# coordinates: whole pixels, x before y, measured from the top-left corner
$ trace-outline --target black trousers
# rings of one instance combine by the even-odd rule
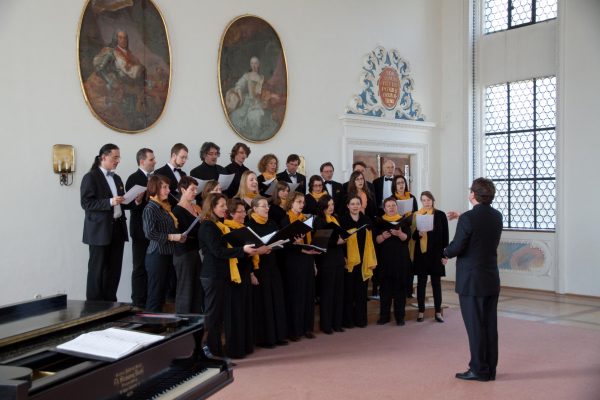
[[[405,287],[405,277],[404,275],[396,277],[382,277],[380,284],[380,321],[390,321],[391,306],[393,301],[394,315],[396,322],[404,320],[405,316],[406,295],[404,287]]]
[[[343,264],[333,265],[323,265],[320,266],[319,274],[321,275],[320,283],[321,287],[320,292],[320,330],[326,332],[331,332],[333,328],[338,330],[342,327],[343,317],[344,274],[345,269]]]
[[[344,327],[352,327],[356,326],[360,327],[364,327],[368,324],[367,315],[367,297],[368,281],[363,281],[362,274],[362,268],[360,264],[355,266],[352,272],[344,271],[344,296],[343,319],[343,323]]]
[[[116,295],[121,275],[122,263],[125,238],[120,223],[113,223],[112,239],[110,244],[103,246],[89,245],[89,255],[86,294],[86,300],[117,301]]]
[[[498,358],[497,304],[498,302],[498,295],[490,296],[471,296],[459,295],[459,301],[462,315],[468,335],[471,358],[469,364],[469,368],[478,375],[488,376],[491,374],[495,375]]]
[[[136,238],[132,238],[132,273],[131,278],[132,292],[131,297],[133,305],[142,308],[146,306],[147,296],[147,274],[145,266],[145,257],[149,242],[146,238]]]
[[[172,264],[172,255],[161,255],[157,253],[152,253],[150,254],[146,254],[145,265],[147,271],[148,283],[148,287],[146,309],[153,312],[161,312],[165,301],[167,287],[167,283],[166,279],[168,275],[168,271]]]
[[[201,260],[198,251],[190,251],[179,255],[173,255],[173,264],[175,269],[177,285],[175,303],[176,313],[180,314],[195,313],[201,313],[203,309],[204,295],[200,279]]]
[[[441,289],[441,277],[436,275],[431,275],[431,284],[433,293],[435,312],[437,313],[441,313],[442,294]],[[418,275],[417,292],[418,308],[419,312],[425,312],[425,298],[426,286],[429,275],[423,274]]]
[[[205,332],[207,332],[207,345],[211,353],[216,356],[223,357],[224,353],[221,337],[223,332],[224,316],[225,285],[227,284],[225,278],[218,279],[214,278],[201,278],[201,281],[205,296],[204,302],[205,310]]]

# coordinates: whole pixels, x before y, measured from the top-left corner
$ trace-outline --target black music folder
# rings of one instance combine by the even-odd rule
[[[332,229],[318,229],[312,236],[312,240],[311,244],[297,243],[292,243],[295,245],[303,248],[307,250],[315,250],[323,253],[326,252],[334,230]]]

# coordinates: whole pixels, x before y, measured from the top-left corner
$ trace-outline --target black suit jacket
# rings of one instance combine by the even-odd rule
[[[229,187],[225,192],[230,199],[236,195],[240,185],[241,175],[249,169],[244,165],[239,165],[233,162],[225,167],[226,174],[234,174],[234,178]]]
[[[165,164],[164,166],[154,171],[153,175],[159,175],[164,176],[168,178],[170,182],[170,191],[169,202],[173,208],[178,202],[180,195],[177,189],[178,185],[178,182],[175,176],[173,171],[169,165]],[[186,176],[186,172],[182,171],[181,170],[180,175],[182,177]]]
[[[306,192],[306,178],[303,174],[297,173],[296,174],[296,178],[299,185],[296,189],[296,192],[301,192],[299,193],[305,194]],[[282,181],[292,183],[292,182],[286,170],[277,174],[275,178],[279,181]]]
[[[376,178],[373,182],[375,200],[377,209],[378,208],[382,208],[382,203],[384,199],[383,196],[383,190],[384,176]],[[393,187],[392,189],[392,194],[393,192]]]
[[[142,201],[138,206],[133,200],[130,204],[130,235],[132,239],[145,239],[143,229],[142,212],[147,203],[148,202],[145,193]],[[148,179],[145,173],[138,168],[135,172],[128,177],[125,187],[127,191],[136,185],[147,186]]]
[[[85,212],[83,236],[83,243],[90,245],[101,246],[109,245],[112,241],[113,223],[117,223],[121,225],[123,230],[123,236],[126,241],[128,236],[126,223],[125,210],[125,206],[121,205],[123,213],[122,217],[115,221],[113,218],[114,211],[114,207],[110,205],[110,200],[113,196],[105,176],[101,170],[96,167],[83,176],[80,188],[80,193],[81,205]],[[114,175],[114,179],[118,195],[122,196],[125,192],[122,180],[118,175]]]
[[[342,195],[343,189],[342,184],[338,182],[331,180],[333,181],[328,181],[331,183],[332,191],[334,193],[329,193],[332,198],[333,198],[336,212],[338,212],[339,204]],[[323,190],[327,191],[327,187],[325,185],[323,189]]]
[[[444,255],[449,258],[457,257],[456,276],[456,284],[455,291],[459,294],[469,296],[489,296],[498,295],[500,290],[500,282],[497,261],[497,248],[499,244],[502,231],[502,214],[489,205],[477,204],[473,209],[462,214],[459,218],[455,235],[453,240],[444,251]]]

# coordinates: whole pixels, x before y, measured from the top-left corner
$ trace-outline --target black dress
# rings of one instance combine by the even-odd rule
[[[302,252],[299,246],[290,245],[284,249],[285,288],[288,322],[288,334],[291,340],[295,340],[304,335],[311,336],[314,329],[315,297],[315,261],[313,255]],[[291,222],[287,214],[282,221],[282,226],[287,226]]]
[[[229,258],[243,258],[245,254],[242,247],[228,248],[222,232],[212,220],[206,220],[201,225],[198,232],[199,245],[203,256],[201,275],[202,286],[205,294],[205,329],[207,333],[207,344],[210,351],[213,355],[220,356],[224,355],[221,341],[222,329],[224,321],[224,301],[227,282],[230,278],[229,269]]]
[[[271,181],[267,184],[265,184],[266,179],[265,178],[263,174],[259,174],[257,177],[258,186],[259,192],[260,195],[267,198],[268,198],[272,197],[266,194],[265,193],[271,184]],[[273,194],[276,195],[276,194],[277,193]]]
[[[344,272],[344,299],[343,322],[344,327],[351,328],[355,326],[362,327],[366,327],[367,323],[367,293],[368,281],[364,281],[362,275],[361,263],[353,267],[352,273],[346,269]],[[371,220],[360,212],[358,221],[354,221],[349,214],[343,215],[340,219],[340,225],[344,230],[348,230],[361,227],[365,224],[370,224]],[[364,256],[364,252],[366,237],[366,229],[363,229],[356,233],[358,244],[359,252],[361,256],[361,261]]]
[[[415,275],[412,262],[411,262],[408,267],[407,271],[406,290],[406,295],[411,298],[413,297],[414,287],[414,275]],[[414,195],[410,194],[410,198],[414,201],[413,202],[412,212],[416,212],[418,209],[417,201]]]
[[[318,200],[315,199],[311,193],[310,193],[306,195],[305,196],[305,205],[303,210],[303,214],[307,214],[314,215],[317,213]]]
[[[250,257],[245,255],[238,258],[238,269],[241,280],[240,284],[232,281],[230,276],[225,286],[224,315],[225,338],[226,346],[226,353],[228,357],[237,359],[242,358],[254,351],[254,319],[251,278],[252,266],[252,262]]]
[[[271,204],[269,210],[268,217],[269,221],[271,221],[277,226],[277,230],[278,229],[282,228],[281,223],[286,215],[286,211],[279,205],[273,204]]]
[[[259,283],[258,286],[253,286],[256,343],[263,346],[270,347],[274,345],[283,343],[287,335],[287,325],[283,285],[277,261],[278,259],[277,255],[282,250],[276,250],[268,254],[260,255],[259,268],[254,273]],[[266,224],[260,224],[250,218],[248,222],[248,227],[258,234],[264,236],[277,230],[277,226],[269,220]]]
[[[200,273],[202,265],[199,254],[198,231],[200,224],[197,223],[188,234],[186,242],[182,243],[176,243],[173,258],[173,263],[177,277],[176,298],[176,312],[180,314],[193,313],[201,313],[203,310],[203,305],[204,295],[200,280]],[[185,232],[194,221],[196,217],[183,207],[178,205],[173,208],[173,213],[176,217],[178,221],[178,231],[181,233]]]
[[[331,333],[332,330],[341,331],[343,320],[344,278],[345,265],[344,252],[345,244],[338,245],[339,234],[334,231],[327,247],[327,252],[315,257],[318,271],[318,277],[320,301],[320,330],[326,333]],[[314,229],[330,229],[330,224],[328,224],[324,218],[316,216],[313,225]]]
[[[402,240],[398,237],[393,235],[376,245],[379,277],[380,281],[380,316],[378,322],[385,323],[390,320],[390,316],[392,301],[394,306],[394,316],[397,323],[404,321],[406,300],[406,276],[411,262],[409,253],[408,244],[410,237],[410,226],[406,225],[402,225],[402,230],[407,236],[406,240]],[[381,218],[378,218],[375,225],[374,232],[374,236],[376,237],[384,232],[397,227],[392,225]]]
[[[414,231],[412,237],[415,241],[414,256],[414,261],[413,265],[415,274],[418,276],[417,296],[420,312],[424,312],[425,290],[428,276],[431,276],[432,290],[433,288],[434,303],[436,312],[441,312],[441,303],[442,301],[440,277],[445,276],[445,267],[442,263],[443,251],[449,243],[448,222],[445,212],[436,209],[434,212],[434,225],[433,230],[427,233],[427,248],[425,253],[422,252],[420,246],[420,238],[418,230]]]

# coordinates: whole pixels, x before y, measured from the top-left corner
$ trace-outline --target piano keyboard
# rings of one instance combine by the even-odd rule
[[[121,397],[124,399],[133,400],[145,400],[149,399],[156,400],[172,400],[195,399],[200,397],[204,391],[201,390],[202,384],[212,378],[220,374],[220,368],[204,368],[199,370],[196,368],[185,368],[173,366],[169,370],[159,374],[143,384],[126,397]]]

